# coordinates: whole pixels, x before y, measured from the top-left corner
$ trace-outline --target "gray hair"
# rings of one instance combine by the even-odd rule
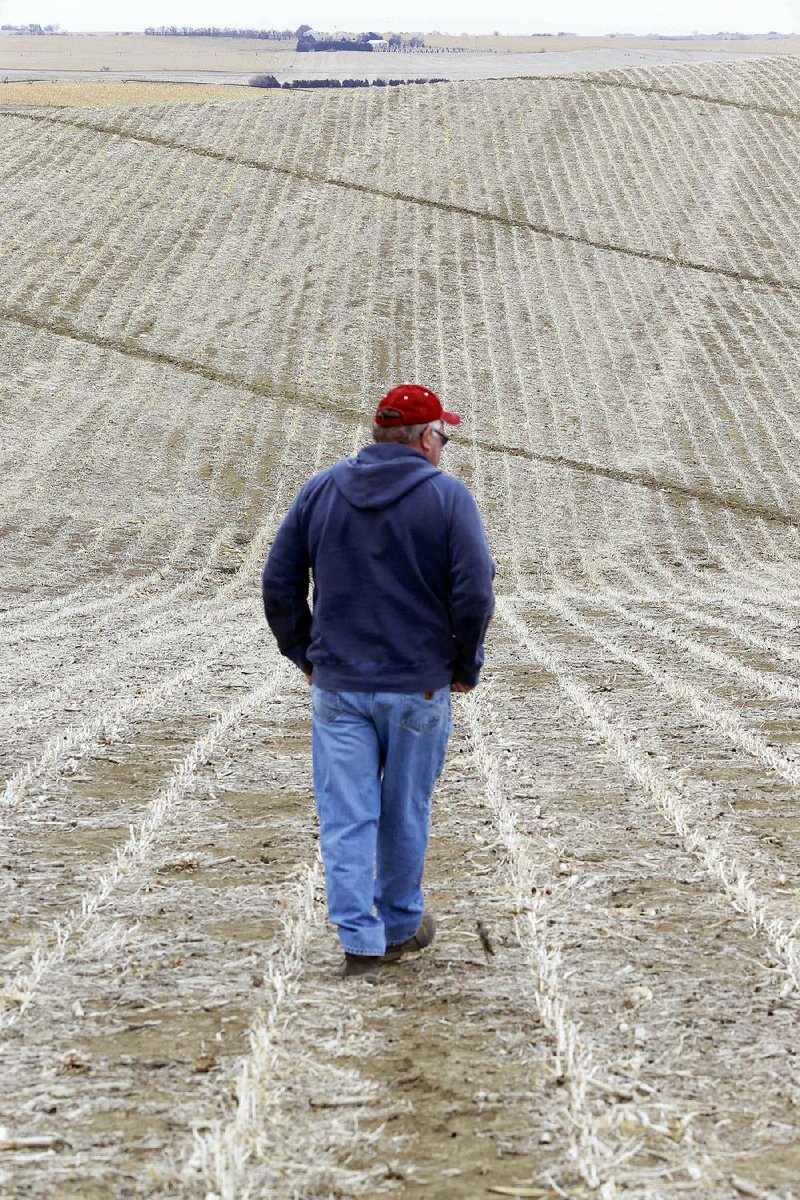
[[[388,443],[411,444],[419,440],[425,430],[432,423],[428,422],[421,424],[413,425],[381,426],[376,421],[373,425],[373,441],[380,443]]]

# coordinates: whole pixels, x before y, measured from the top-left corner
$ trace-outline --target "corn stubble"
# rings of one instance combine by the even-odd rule
[[[797,1196],[798,764],[800,729],[797,421],[800,68],[790,59],[630,70],[568,80],[501,81],[240,102],[7,112],[0,119],[5,196],[12,208],[1,271],[4,548],[0,603],[4,934],[0,1002],[4,1095],[0,1190],[93,1187],[101,1194],[301,1197],[392,1193],[672,1197]],[[259,617],[257,574],[281,516],[303,478],[364,442],[374,399],[395,379],[425,380],[465,417],[446,462],[477,494],[498,564],[498,603],[481,690],[456,702],[454,742],[436,800],[427,892],[441,935],[427,953],[386,969],[377,987],[336,980],[311,798],[306,684],[278,658]]]

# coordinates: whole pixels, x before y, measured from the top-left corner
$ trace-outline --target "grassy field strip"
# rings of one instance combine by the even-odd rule
[[[669,783],[653,761],[639,750],[608,705],[598,701],[584,685],[572,679],[555,654],[539,639],[534,637],[506,599],[501,599],[499,606],[500,614],[532,656],[556,677],[565,693],[626,769],[673,824],[688,850],[700,860],[707,871],[718,883],[736,909],[749,917],[755,931],[764,935],[784,963],[788,987],[800,990],[800,949],[795,929],[787,927],[785,921],[771,913],[769,902],[756,891],[744,867],[721,847],[718,840],[705,834],[694,822],[690,808],[677,789]],[[581,627],[570,615],[570,622]]]
[[[42,511],[41,498],[45,477],[53,488],[52,463],[59,462],[58,483],[63,486],[67,464],[77,472],[93,472],[100,494],[108,498],[109,475],[107,462],[109,427],[122,437],[128,454],[137,440],[132,424],[138,422],[138,434],[153,417],[157,397],[169,389],[156,383],[149,388],[132,381],[129,362],[117,356],[107,356],[93,352],[89,361],[82,344],[44,334],[32,336],[15,322],[9,351],[17,352],[20,334],[28,341],[29,366],[19,372],[18,398],[6,407],[12,462],[4,476],[7,501],[22,518],[35,525]],[[61,521],[55,534],[48,532],[62,550],[63,570],[68,570],[72,561],[86,558],[91,549],[84,544],[78,548],[70,537],[72,521]],[[96,541],[97,533],[112,519],[115,505],[99,505],[86,542]],[[78,520],[87,507],[86,494],[76,493],[69,507],[78,510],[72,520]],[[99,395],[104,398],[105,410],[87,406],[87,397]],[[115,570],[130,561],[125,553],[115,558]],[[159,512],[167,511],[172,497],[167,495]],[[131,403],[131,383],[136,403]],[[60,429],[64,437],[52,434]],[[149,462],[145,453],[142,464]]]
[[[256,712],[288,678],[288,667],[280,661],[274,662],[270,679],[221,713],[208,732],[196,741],[175,769],[169,782],[153,800],[146,815],[130,832],[129,839],[97,875],[93,890],[84,894],[78,904],[52,926],[50,933],[42,938],[43,944],[51,943],[53,947],[50,951],[35,950],[28,965],[15,976],[8,990],[15,1000],[15,1006],[0,1014],[0,1030],[7,1029],[24,1015],[47,974],[60,963],[79,938],[85,949],[91,936],[93,922],[99,910],[108,902],[120,880],[144,869],[161,826],[193,785],[198,771],[219,744],[243,718]]]
[[[164,104],[210,102],[225,100],[253,99],[252,93],[244,86],[218,86],[206,84],[199,87],[180,83],[154,82],[133,83],[129,82],[97,83],[60,80],[56,82],[14,82],[4,84],[0,98],[5,105],[82,108],[157,106]]]
[[[542,222],[517,219],[481,209],[476,209],[453,202],[436,200],[422,196],[387,189],[341,177],[328,176],[310,169],[283,166],[260,159],[234,155],[206,146],[188,144],[140,131],[133,135],[122,132],[110,124],[63,118],[51,118],[36,114],[4,113],[7,120],[41,121],[121,137],[132,137],[136,142],[187,153],[246,168],[263,171],[368,195],[414,203],[438,211],[447,211],[498,223],[507,228],[522,228],[562,243],[589,246],[608,253],[740,282],[760,284],[789,292],[800,292],[800,281],[781,278],[771,273],[710,264],[686,257],[633,247],[613,240],[585,236],[560,230]]]
[[[641,542],[638,553],[651,563],[654,571],[672,588],[676,583],[674,572],[666,571],[661,562],[663,551],[660,543],[666,531],[674,542],[674,560],[684,560],[683,571],[689,570],[700,585],[707,586],[708,577],[696,571],[693,562],[686,555],[686,534],[690,532],[691,557],[696,556],[697,539],[705,543],[708,563],[724,562],[732,572],[729,588],[735,593],[746,584],[740,583],[742,559],[760,557],[764,550],[764,538],[769,536],[762,528],[760,537],[752,526],[730,520],[725,527],[720,528],[719,519],[695,505],[680,505],[679,526],[685,530],[687,519],[694,523],[674,541],[675,508],[666,504],[666,494],[652,505],[644,506],[627,501],[625,510],[628,515],[625,531],[625,540],[620,543],[621,560],[630,549],[631,528],[630,517],[634,517]],[[772,551],[778,558],[793,554],[795,536],[793,527],[788,526],[781,542],[772,542]],[[618,498],[609,493],[606,529],[611,531],[620,525]],[[515,472],[515,487],[529,486],[530,475],[525,480]],[[735,556],[725,555],[725,544],[732,542],[738,548]],[[586,541],[586,531],[580,532],[576,526],[576,545]],[[539,518],[547,526],[555,524],[546,511]],[[599,487],[595,494],[599,503],[607,494]],[[590,517],[588,508],[582,515],[584,526]],[[760,591],[760,599],[764,602],[767,583]],[[570,519],[569,511],[565,510],[561,517]],[[521,496],[516,506],[518,512]]]
[[[598,1135],[593,1114],[586,1096],[596,1086],[603,1089],[601,1069],[595,1062],[579,1027],[569,1013],[560,981],[560,948],[547,931],[546,913],[548,902],[546,891],[535,886],[532,864],[517,833],[514,807],[510,801],[499,761],[485,732],[494,719],[491,703],[484,693],[479,701],[470,696],[463,705],[464,718],[475,758],[484,783],[486,799],[496,821],[499,837],[506,850],[511,893],[519,914],[518,927],[531,963],[534,982],[534,998],[540,1017],[553,1039],[556,1077],[565,1077],[569,1091],[569,1122],[572,1133],[571,1155],[582,1178],[601,1197],[611,1199],[616,1193],[614,1165],[625,1156],[620,1144],[611,1144]]]
[[[494,100],[503,103],[503,92],[525,104],[513,124],[493,122],[493,132],[514,146],[515,154],[506,156],[503,172],[514,171],[510,161],[528,146],[537,148],[536,174],[542,177],[551,195],[550,206],[563,212],[564,201],[568,210],[585,215],[587,221],[611,218],[628,232],[643,220],[646,214],[652,214],[652,233],[656,235],[674,224],[679,237],[693,236],[685,205],[697,205],[696,196],[705,194],[713,184],[713,177],[704,178],[701,187],[674,198],[661,210],[654,207],[654,197],[659,195],[662,175],[666,186],[671,186],[663,166],[665,149],[672,169],[678,158],[683,162],[697,156],[685,150],[683,143],[692,139],[700,125],[685,113],[675,113],[668,123],[674,125],[677,117],[679,126],[659,155],[637,162],[638,172],[624,164],[624,176],[620,176],[616,154],[597,160],[596,154],[610,135],[611,146],[628,143],[623,131],[597,97],[581,97],[577,88],[558,89],[557,103],[542,89],[537,86],[534,103],[528,88],[511,86],[503,89],[495,88]],[[582,173],[574,181],[563,175],[566,166],[557,140],[550,141],[545,133],[546,125],[566,113],[570,119],[562,132],[566,141],[586,125],[587,137],[581,137],[573,162],[598,162],[602,170],[594,175],[602,189],[613,189],[601,204],[590,207],[583,197],[589,176]],[[635,128],[635,142],[638,154],[647,149],[655,121],[642,122],[640,103],[628,106]],[[659,173],[659,186],[641,194],[641,203],[632,207],[631,196],[641,187],[639,173],[654,169]],[[557,176],[575,186],[574,190],[565,190],[554,182]],[[534,210],[538,219],[550,208]],[[616,218],[624,214],[621,224]],[[551,175],[554,183],[546,182]]]

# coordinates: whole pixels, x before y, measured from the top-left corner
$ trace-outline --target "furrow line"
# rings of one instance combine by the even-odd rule
[[[0,319],[39,330],[44,330],[80,343],[114,351],[143,361],[168,365],[195,375],[267,398],[281,396],[289,402],[319,411],[329,417],[367,426],[368,412],[322,400],[317,395],[275,385],[259,385],[235,375],[165,351],[149,350],[106,335],[95,335],[72,327],[62,319],[46,319],[11,308],[0,308]],[[475,443],[479,450],[507,455],[616,482],[653,490],[683,500],[697,500],[729,511],[800,529],[800,516],[764,505],[706,489],[659,479],[654,475],[538,452],[476,438]]]
[[[164,597],[157,596],[142,605],[147,609],[155,608],[156,612],[150,615],[151,631],[145,633],[139,624],[135,624],[135,638],[128,637],[121,646],[94,663],[91,671],[74,673],[62,684],[49,690],[44,697],[34,698],[15,707],[10,703],[0,710],[0,716],[10,712],[22,716],[58,699],[73,690],[78,681],[96,682],[110,676],[122,665],[141,661],[147,653],[186,641],[192,633],[206,629],[209,617],[216,621],[223,610],[227,618],[242,616],[232,605],[246,603],[245,589],[255,588],[255,574],[263,562],[279,518],[287,484],[287,468],[284,462],[271,489],[272,505],[265,519],[253,535],[234,575],[212,595],[193,604],[191,615],[177,623],[173,620],[167,621],[158,609],[164,598],[171,604],[175,594],[192,587],[197,580],[197,575],[190,576]],[[288,421],[284,432],[288,444],[293,440],[299,418],[296,411]],[[324,449],[324,440],[319,440],[312,466],[312,472],[319,469]]]
[[[563,661],[541,640],[533,636],[508,599],[502,596],[498,602],[499,614],[533,659],[553,675],[563,692],[582,714],[593,731],[599,736],[630,775],[669,820],[687,848],[722,889],[735,909],[748,917],[755,932],[763,933],[784,965],[789,989],[800,990],[800,950],[796,930],[771,910],[769,900],[759,893],[744,868],[735,856],[725,851],[717,838],[709,837],[693,819],[691,809],[676,786],[672,785],[654,762],[637,747],[609,706],[592,695],[587,687],[573,678]]]
[[[484,794],[495,819],[500,839],[506,848],[511,890],[518,914],[517,929],[530,957],[536,1007],[555,1044],[555,1074],[568,1084],[572,1155],[582,1179],[604,1199],[617,1194],[611,1168],[621,1157],[620,1147],[612,1148],[599,1136],[588,1100],[588,1093],[598,1079],[599,1071],[584,1040],[579,1026],[570,1016],[559,978],[561,949],[552,939],[552,931],[548,931],[546,910],[549,903],[544,889],[536,887],[532,861],[526,853],[518,831],[515,813],[502,777],[502,766],[483,727],[491,724],[493,709],[488,695],[484,691],[479,702],[474,696],[466,697],[462,705],[470,746],[484,785]],[[614,1090],[600,1081],[597,1086],[609,1092]]]
[[[703,663],[741,679],[759,692],[796,705],[800,704],[800,681],[778,675],[768,675],[752,668],[730,655],[714,649],[693,638],[681,635],[652,619],[634,612],[624,604],[612,598],[609,590],[593,589],[590,597],[563,580],[558,580],[557,594],[567,596],[573,601],[588,603],[592,605],[601,604],[610,612],[618,616],[628,624],[653,635],[664,643],[678,648]]]
[[[768,639],[747,628],[739,622],[728,619],[717,610],[713,611],[693,607],[670,598],[656,589],[633,577],[633,572],[625,571],[636,591],[634,595],[622,591],[603,580],[604,595],[611,595],[620,600],[627,600],[636,603],[655,603],[687,621],[717,629],[721,629],[733,636],[737,641],[750,648],[763,651],[795,668],[800,667],[800,653],[780,644],[777,638]],[[697,599],[692,590],[688,588],[682,590],[682,595]]]
[[[270,1128],[271,1093],[280,1070],[280,1046],[282,1038],[282,1010],[298,989],[305,964],[309,940],[315,920],[315,896],[323,884],[322,864],[319,855],[296,885],[284,918],[284,935],[277,951],[266,960],[263,986],[270,996],[265,1009],[258,1015],[249,1032],[250,1052],[241,1059],[233,1087],[236,1103],[234,1113],[227,1122],[219,1124],[208,1133],[197,1135],[189,1169],[198,1174],[221,1200],[238,1200],[251,1194],[247,1187],[247,1167],[256,1146],[264,1153],[265,1133]]]
[[[186,667],[147,690],[120,702],[64,732],[51,737],[40,754],[9,777],[0,796],[0,813],[7,812],[20,804],[33,780],[43,780],[57,771],[68,760],[76,761],[91,753],[94,748],[104,740],[108,742],[118,740],[121,731],[138,713],[147,711],[154,701],[165,699],[187,682],[196,679],[213,668],[216,659],[234,649],[242,649],[258,637],[254,629],[247,629],[236,637],[219,639],[213,650],[193,661]]]
[[[120,619],[115,609],[132,597],[140,596],[152,584],[164,579],[164,570],[158,569],[145,577],[137,578],[127,585],[103,597],[64,608],[59,608],[40,620],[34,618],[16,625],[3,640],[4,646],[9,647],[21,642],[29,641],[38,643],[47,631],[67,618],[73,619],[101,613],[100,625],[109,620],[115,623]],[[206,563],[192,572],[173,587],[142,598],[140,602],[125,606],[124,615],[129,622],[140,619],[142,614],[150,610],[173,605],[179,596],[198,587],[212,570],[214,561],[224,541],[224,534],[215,535],[209,547]],[[56,629],[51,636],[60,638],[63,634],[61,629]]]
[[[90,130],[140,143],[193,154],[210,159],[359,193],[405,203],[417,204],[438,211],[454,213],[485,221],[495,222],[509,228],[524,228],[536,234],[569,244],[585,245],[597,250],[652,262],[675,269],[695,271],[703,274],[800,293],[800,281],[782,280],[773,276],[736,270],[585,237],[537,223],[452,203],[390,190],[324,175],[299,168],[283,166],[206,147],[194,146],[143,133],[122,131],[108,125],[31,114],[11,113],[0,110],[0,114],[20,120],[29,120]]]
[[[584,87],[611,88],[662,95],[755,113],[779,117],[800,122],[800,112],[771,105],[755,105],[729,98],[712,96],[656,86],[576,75],[559,76],[559,75],[522,78],[513,79],[515,83],[548,83],[552,81],[566,82]]]
[[[307,1196],[324,1194],[374,1195],[387,1173],[379,1150],[369,1163],[341,1162],[340,1139],[332,1137],[312,1111],[312,1127],[305,1125],[290,1101],[307,1088],[332,1097],[348,1112],[348,1145],[358,1142],[362,1160],[365,1146],[379,1144],[384,1125],[368,1132],[359,1125],[363,1113],[373,1125],[385,1099],[380,1083],[366,1077],[356,1068],[339,1065],[329,1047],[316,1052],[308,1041],[308,1004],[309,992],[303,985],[313,937],[319,930],[324,884],[322,863],[318,852],[312,864],[304,866],[296,882],[287,890],[282,936],[263,961],[265,1005],[258,1010],[248,1032],[249,1051],[239,1058],[219,1090],[225,1115],[183,1149],[176,1163],[173,1157],[162,1166],[161,1177],[172,1195],[178,1176],[183,1187],[179,1194],[216,1196],[220,1200],[253,1200],[268,1195]],[[357,1060],[375,1054],[375,1040],[360,1029],[355,1041],[349,1035],[349,1054]],[[346,985],[336,981],[328,1003],[348,1005],[338,992]],[[342,1038],[342,1016],[338,1017],[337,1042]]]
[[[156,796],[138,825],[131,827],[128,841],[116,853],[113,861],[97,874],[94,889],[84,895],[63,920],[57,920],[32,955],[26,967],[17,974],[7,990],[14,1000],[14,1007],[0,1013],[0,1032],[15,1024],[28,1009],[45,976],[64,959],[68,949],[80,938],[85,941],[98,910],[108,901],[121,879],[144,866],[161,826],[194,784],[199,769],[209,758],[217,746],[245,715],[255,712],[288,676],[288,667],[281,660],[274,666],[271,678],[219,715],[207,733],[197,739],[173,772],[170,781]],[[54,942],[51,950],[40,949],[49,942]]]
[[[761,735],[748,729],[737,712],[718,698],[706,700],[697,688],[664,669],[656,669],[638,654],[626,649],[613,637],[607,637],[580,614],[578,610],[564,600],[550,596],[543,601],[571,627],[580,631],[613,658],[629,664],[667,693],[688,706],[703,724],[720,735],[768,769],[775,772],[794,786],[800,785],[800,764],[774,749]]]

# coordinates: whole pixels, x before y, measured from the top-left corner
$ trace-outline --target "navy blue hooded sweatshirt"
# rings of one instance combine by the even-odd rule
[[[310,478],[297,495],[277,533],[263,572],[262,589],[266,618],[282,652],[326,690],[412,692],[434,690],[455,681],[475,686],[483,660],[483,639],[493,611],[493,564],[477,507],[467,485],[430,464],[421,453],[405,445],[378,442]],[[309,570],[313,576],[313,615],[308,605]]]

